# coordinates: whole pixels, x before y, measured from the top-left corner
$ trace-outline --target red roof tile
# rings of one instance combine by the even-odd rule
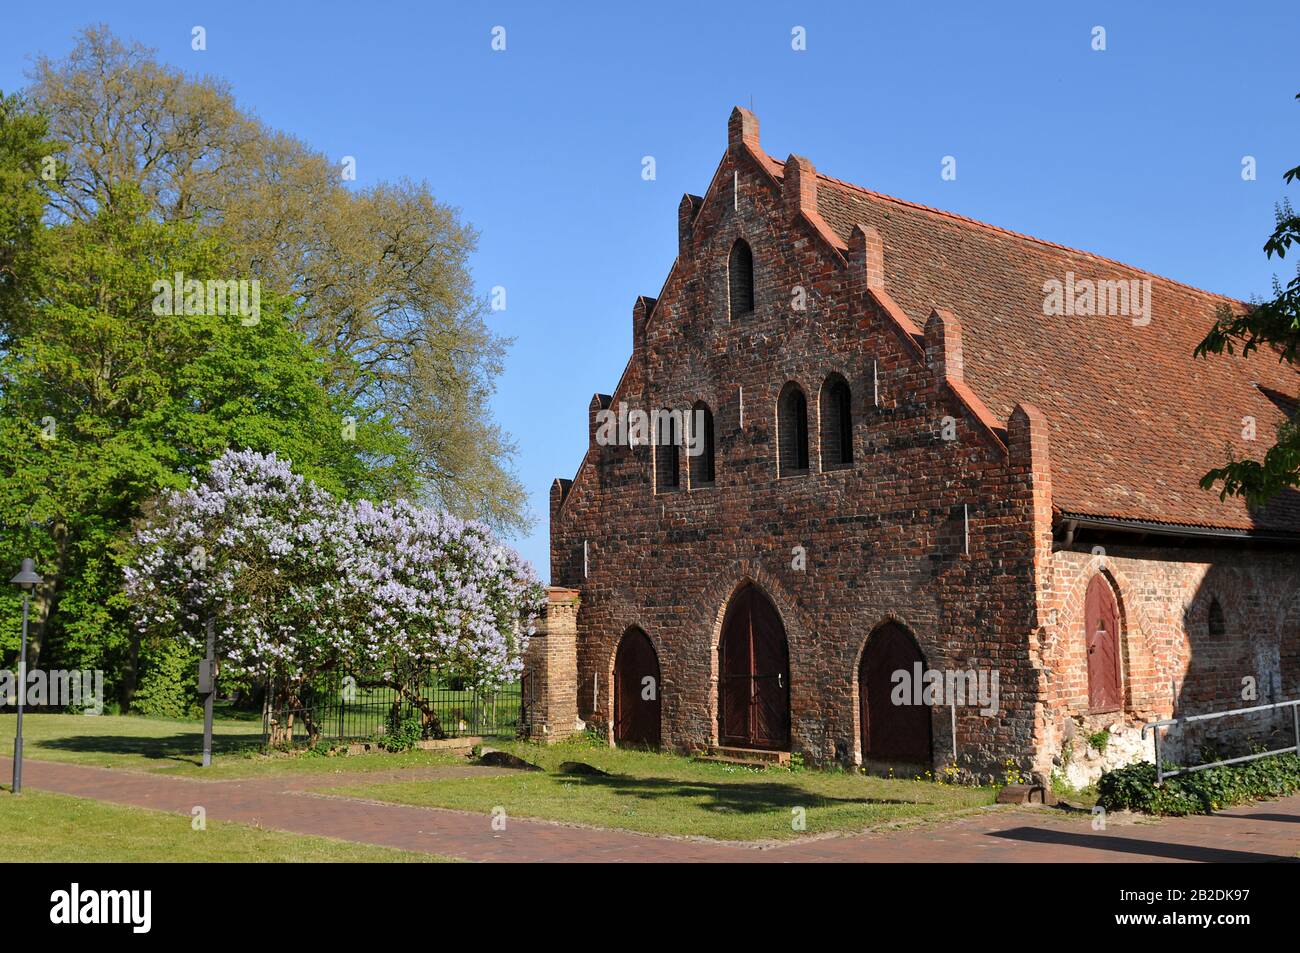
[[[1192,352],[1213,322],[1220,303],[1239,308],[1242,304],[1102,257],[880,194],[819,174],[818,210],[838,238],[847,243],[855,223],[877,228],[884,241],[885,289],[903,311],[919,324],[936,307],[951,309],[962,323],[966,385],[1002,420],[1008,419],[1016,402],[1032,403],[1044,411],[1050,426],[1054,507],[1072,513],[1198,526],[1300,531],[1300,492],[1285,492],[1260,512],[1250,512],[1241,499],[1219,500],[1218,493],[1199,489],[1200,477],[1226,461],[1228,453],[1260,459],[1300,389],[1300,372],[1265,353],[1195,359]],[[1067,272],[1091,281],[1151,280],[1151,323],[1136,327],[1129,316],[1072,317],[1044,315],[1045,281],[1066,281]],[[1250,443],[1242,438],[1243,417],[1256,419],[1257,439]],[[764,156],[773,175],[781,176],[782,163]]]

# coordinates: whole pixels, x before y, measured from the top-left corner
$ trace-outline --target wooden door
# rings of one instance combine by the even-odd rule
[[[789,747],[789,668],[787,639],[780,618],[770,601],[753,586],[747,586],[735,595],[725,617],[721,642],[720,675],[720,741],[725,746],[779,750]]]
[[[1119,613],[1111,586],[1104,576],[1097,573],[1090,582],[1085,599],[1085,619],[1088,668],[1089,708],[1095,711],[1115,710],[1122,707],[1122,692]]]
[[[634,628],[625,633],[616,652],[614,676],[614,734],[616,744],[629,744],[659,747],[661,738],[660,670],[657,655],[648,637],[639,629]]]
[[[916,663],[924,670],[924,658],[912,636],[897,623],[886,623],[869,636],[859,667],[859,694],[862,754],[864,759],[929,765],[932,760],[931,710],[929,706],[912,703],[914,696],[908,698],[909,704],[895,705],[892,699],[895,683],[893,676],[896,671],[907,671],[909,685],[915,681]]]

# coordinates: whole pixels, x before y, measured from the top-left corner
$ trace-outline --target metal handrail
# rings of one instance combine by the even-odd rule
[[[1141,730],[1141,738],[1145,740],[1148,729],[1154,729],[1154,753],[1157,770],[1157,786],[1162,785],[1165,778],[1188,774],[1216,767],[1246,762],[1273,755],[1289,753],[1300,754],[1300,699],[1206,714],[1184,716],[1180,718],[1168,719],[1145,723]],[[1164,771],[1160,752],[1161,738],[1161,729],[1197,721],[1203,721],[1256,712],[1288,708],[1292,709],[1293,721],[1296,743],[1292,746],[1260,752],[1245,756],[1186,767],[1181,767],[1169,772]]]

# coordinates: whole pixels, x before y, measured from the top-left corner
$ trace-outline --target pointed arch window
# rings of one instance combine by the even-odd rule
[[[823,470],[850,465],[853,459],[851,392],[845,379],[838,374],[832,374],[824,382],[819,402],[820,416],[821,463]]]
[[[1227,638],[1227,628],[1225,616],[1220,602],[1216,597],[1211,600],[1208,610],[1208,632],[1211,639],[1221,640]]]
[[[682,432],[680,421],[681,412],[664,410],[655,413],[652,425],[656,483],[656,490],[660,492],[674,490],[680,486],[680,460],[679,455]]]
[[[742,239],[738,239],[732,246],[728,263],[729,319],[734,320],[749,314],[754,310],[754,269],[752,252],[749,245]]]
[[[807,403],[803,390],[792,381],[784,387],[778,401],[778,476],[790,476],[808,472],[809,465]]]
[[[714,419],[711,410],[701,401],[694,405],[688,425],[691,429],[691,438],[688,450],[691,488],[712,486],[715,481]]]

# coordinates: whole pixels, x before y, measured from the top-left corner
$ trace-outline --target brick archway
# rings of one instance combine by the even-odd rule
[[[913,632],[900,622],[890,619],[876,625],[864,640],[853,674],[857,714],[856,724],[858,753],[861,763],[886,761],[931,766],[934,757],[932,711],[928,705],[920,708],[893,706],[891,696],[893,692],[892,671],[901,668],[912,672],[917,662],[923,671],[930,669],[930,661]]]
[[[789,648],[784,626],[776,608],[758,586],[748,583],[739,588],[729,602],[724,618],[718,653],[719,663],[719,741],[723,746],[754,749],[787,750],[790,743],[790,696]]]
[[[709,745],[718,746],[719,652],[723,625],[728,607],[736,593],[747,585],[754,585],[773,605],[784,627],[789,653],[789,673],[792,686],[799,684],[801,676],[801,653],[810,643],[810,627],[793,599],[779,580],[754,558],[737,561],[718,574],[700,595],[697,603],[701,612],[701,625],[708,634],[708,680],[704,687],[710,733]],[[798,702],[792,692],[790,712],[792,749],[797,749]]]
[[[1159,710],[1167,698],[1167,690],[1172,678],[1169,662],[1157,648],[1151,635],[1155,630],[1139,602],[1133,597],[1134,587],[1112,556],[1095,556],[1076,568],[1059,604],[1057,620],[1043,653],[1046,666],[1058,670],[1069,666],[1071,658],[1084,657],[1084,603],[1087,590],[1094,576],[1100,574],[1106,578],[1114,594],[1121,623],[1120,645],[1124,693],[1123,708],[1125,712]],[[1136,690],[1138,685],[1150,686],[1140,691]]]
[[[862,764],[865,760],[862,744],[862,710],[861,663],[872,635],[887,625],[897,626],[906,631],[918,648],[928,667],[945,667],[950,664],[950,660],[942,645],[938,644],[923,626],[919,626],[903,614],[890,610],[882,613],[864,628],[865,634],[858,645],[849,665],[852,744],[851,755],[854,764]],[[932,752],[936,743],[941,746],[951,744],[950,732],[944,719],[940,718],[936,721],[932,714],[931,739]]]
[[[661,743],[661,700],[662,680],[658,649],[642,627],[632,626],[625,631],[618,642],[611,665],[611,741],[618,746],[632,745],[658,748]]]
[[[1103,572],[1093,573],[1086,591],[1084,615],[1085,623],[1084,632],[1085,660],[1087,676],[1088,708],[1090,712],[1122,711],[1131,697],[1131,674],[1125,678],[1124,649],[1124,634],[1117,594],[1111,581]]]
[[[666,654],[654,626],[635,606],[621,606],[613,611],[613,624],[596,636],[589,638],[579,651],[589,652],[588,675],[593,672],[597,681],[594,685],[589,677],[584,679],[579,665],[579,710],[594,720],[605,740],[612,746],[615,742],[614,692],[616,683],[615,673],[618,650],[628,632],[636,630],[645,635],[660,664],[659,686],[661,727],[667,724],[675,701],[671,687],[674,659]]]

